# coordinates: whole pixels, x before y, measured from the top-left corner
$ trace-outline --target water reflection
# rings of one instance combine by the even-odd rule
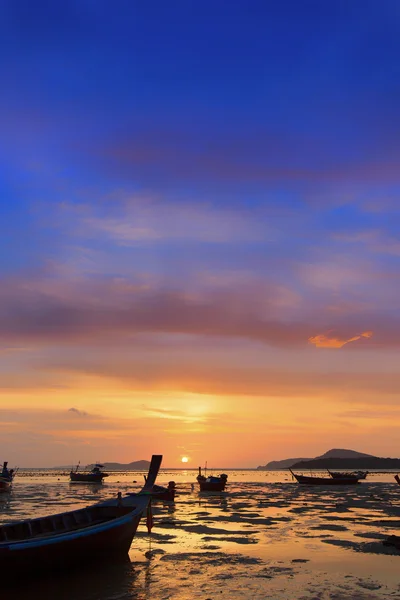
[[[220,508],[225,511],[228,509],[228,502],[229,494],[226,492],[198,492],[198,505],[205,507],[209,506],[210,507],[216,507]]]
[[[20,583],[13,582],[13,587],[2,591],[1,600],[16,600],[16,598],[29,598],[29,600],[41,600],[45,598],[61,600],[108,600],[115,597],[116,590],[118,590],[118,600],[143,598],[143,587],[138,581],[139,574],[143,569],[143,565],[134,565],[128,557],[117,562],[98,565],[84,566],[83,570],[77,570],[39,579],[32,578],[26,579]],[[150,582],[144,588],[149,588]],[[145,598],[149,597],[146,592]]]
[[[176,507],[175,502],[165,502],[164,505],[167,509],[168,514],[173,515],[175,512],[176,511]]]
[[[265,482],[265,474],[252,473],[245,476],[255,480],[239,480],[239,475],[226,492],[200,493],[197,488],[191,492],[191,481],[180,482],[178,496],[175,502],[158,501],[153,503],[154,526],[152,536],[148,535],[144,519],[140,525],[130,553],[131,560],[117,565],[99,565],[80,573],[56,578],[31,585],[21,593],[13,591],[11,596],[1,595],[1,600],[39,599],[46,598],[66,600],[149,600],[208,598],[232,600],[276,598],[304,599],[325,598],[376,600],[398,597],[400,551],[383,546],[382,539],[400,528],[400,487],[393,481],[385,482],[377,478],[350,489],[316,489],[280,480]],[[12,493],[0,499],[0,522],[41,514],[48,514],[94,503],[122,492],[132,491],[132,476],[121,485],[111,481],[95,490],[93,486],[72,486],[65,482],[28,480],[17,482]]]
[[[108,488],[106,488],[106,484],[98,483],[78,482],[80,483],[73,482],[69,482],[69,486],[71,487],[71,490],[82,488],[84,489],[86,493],[95,495],[99,496],[101,491]]]

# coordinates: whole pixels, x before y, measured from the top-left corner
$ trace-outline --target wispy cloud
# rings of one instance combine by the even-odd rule
[[[308,323],[276,321],[267,315],[269,304],[268,294],[262,294],[263,303],[255,287],[251,294],[229,287],[223,290],[208,289],[205,293],[193,291],[166,289],[159,286],[142,286],[128,281],[99,279],[94,281],[51,282],[44,280],[11,282],[0,291],[0,332],[5,340],[14,342],[18,340],[68,343],[98,339],[122,338],[144,332],[151,332],[247,338],[269,343],[284,344],[305,344],[310,330]],[[272,294],[272,306],[276,306],[277,295]]]
[[[340,243],[356,245],[356,244],[363,245],[367,251],[373,254],[387,254],[396,256],[400,256],[400,243],[398,239],[388,234],[387,232],[378,230],[366,230],[364,231],[340,232],[336,232],[332,234],[332,239]]]
[[[347,418],[357,420],[363,419],[384,420],[394,420],[400,419],[400,408],[383,408],[382,406],[376,407],[371,407],[361,409],[354,409],[341,412],[336,415],[342,418]]]
[[[88,413],[84,411],[82,411],[76,408],[73,407],[67,410],[70,412],[72,412],[77,415],[81,417],[87,417],[88,415]]]
[[[60,205],[61,215],[69,219],[75,232],[87,238],[95,236],[105,239],[109,239],[120,245],[133,245],[176,241],[214,243],[262,241],[270,238],[276,234],[263,217],[262,211],[250,211],[244,207],[240,209],[213,205],[213,203],[190,200],[179,202],[157,196],[134,195],[120,192],[113,199],[112,207],[105,208],[94,204],[84,204],[78,205],[64,204]]]
[[[309,343],[314,345],[319,348],[341,348],[347,344],[357,341],[363,338],[372,338],[373,332],[371,331],[367,331],[358,335],[351,337],[347,339],[342,339],[338,337],[333,336],[324,334],[320,334],[313,336],[308,339]]]
[[[308,342],[321,347],[340,347],[359,339],[371,337],[370,331],[374,331],[374,345],[394,346],[400,343],[400,324],[394,316],[372,309],[360,311],[350,304],[347,312],[334,311],[331,303],[327,304],[325,298],[302,298],[284,286],[269,285],[255,280],[248,285],[237,287],[234,283],[221,286],[209,283],[199,289],[184,280],[182,289],[170,288],[156,282],[144,282],[118,278],[103,278],[64,280],[37,277],[36,279],[3,279],[0,289],[0,333],[4,343],[30,348],[32,344],[106,344],[127,341],[140,334],[164,334],[246,339],[255,342],[286,347],[306,347]]]
[[[159,182],[180,181],[226,181],[230,184],[241,182],[259,185],[283,181],[313,184],[330,183],[342,184],[346,183],[361,184],[383,180],[398,182],[399,157],[388,154],[385,159],[371,155],[359,160],[348,160],[348,157],[335,156],[335,160],[329,160],[325,144],[313,142],[309,139],[288,137],[276,137],[261,130],[246,139],[241,136],[232,135],[204,150],[192,145],[188,139],[183,139],[178,130],[151,131],[150,127],[145,134],[110,136],[95,148],[86,148],[86,152],[109,174],[117,173],[131,176],[139,171],[143,178]],[[327,158],[321,163],[321,155]],[[305,160],[299,160],[299,156],[304,156]]]

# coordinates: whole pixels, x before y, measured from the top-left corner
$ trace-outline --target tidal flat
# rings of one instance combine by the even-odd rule
[[[66,600],[192,600],[240,599],[317,600],[372,600],[400,598],[400,551],[381,543],[388,535],[400,533],[400,489],[391,473],[371,473],[367,480],[355,486],[323,488],[298,485],[286,472],[228,471],[227,491],[223,493],[200,493],[195,482],[196,472],[163,470],[158,479],[160,486],[176,480],[177,494],[175,503],[153,502],[154,527],[149,535],[144,517],[125,562],[86,566],[80,571],[34,581],[24,581],[24,576],[1,598],[36,599],[45,597]],[[112,474],[104,485],[70,484],[64,473],[35,471],[23,473],[16,477],[13,491],[0,499],[0,523],[59,512],[95,503],[118,494],[140,489],[144,473]]]

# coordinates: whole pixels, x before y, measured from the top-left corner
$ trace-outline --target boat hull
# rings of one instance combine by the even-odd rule
[[[346,478],[324,478],[318,477],[297,475],[293,474],[293,475],[299,484],[310,485],[334,486],[341,485],[354,485],[359,483],[358,479]]]
[[[175,487],[175,483],[176,482],[172,481],[168,483],[168,487],[158,486],[159,485],[154,485],[151,491],[151,497],[153,500],[168,501],[174,501],[175,497],[176,488]]]
[[[102,483],[104,478],[107,477],[107,474],[101,473],[96,474],[88,473],[80,473],[70,472],[70,481],[77,483]]]
[[[141,518],[142,512],[133,516],[129,514],[117,520],[113,523],[107,523],[102,526],[89,528],[85,530],[47,538],[39,538],[32,540],[0,545],[0,563],[4,572],[11,573],[39,573],[62,570],[95,561],[108,559],[112,556],[127,555]]]
[[[205,492],[219,492],[224,491],[227,481],[227,477],[225,474],[218,477],[212,476],[206,478],[200,474],[197,478],[200,487],[200,491]]]
[[[213,475],[207,477],[202,474],[201,467],[199,467],[198,475],[196,479],[199,484],[201,492],[219,492],[224,491],[227,481],[228,477],[225,473],[218,476],[211,476]]]
[[[165,491],[161,492],[152,492],[151,496],[152,500],[170,501],[174,501],[175,497],[175,490],[171,490],[171,491],[166,489]]]
[[[121,493],[115,498],[76,510],[0,525],[0,563],[3,573],[19,575],[28,573],[40,575],[60,570],[64,570],[101,560],[109,560],[113,557],[126,556],[128,552],[144,511],[148,508],[151,496],[147,486],[151,489],[155,482],[162,460],[162,455],[153,455],[149,470],[146,485],[139,494],[122,497]],[[7,576],[6,582],[13,582],[13,578]]]
[[[226,482],[227,481],[217,482],[206,482],[208,481],[203,482],[199,481],[200,491],[203,492],[220,492],[225,490]]]
[[[366,479],[368,472],[366,471],[344,472],[338,472],[328,471],[332,478],[337,479],[355,479],[357,480]]]
[[[0,477],[0,493],[8,492],[11,491],[12,482],[13,481],[8,479]]]

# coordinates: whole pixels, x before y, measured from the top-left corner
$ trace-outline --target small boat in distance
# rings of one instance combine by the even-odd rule
[[[2,470],[0,473],[0,493],[7,492],[11,491],[12,482],[16,472],[14,469],[7,469],[8,462],[4,460]]]
[[[50,573],[54,570],[66,570],[72,567],[81,567],[87,563],[100,560],[107,561],[114,557],[127,555],[143,513],[148,509],[151,498],[151,490],[155,482],[162,460],[162,455],[153,455],[150,466],[147,481],[140,493],[122,497],[120,491],[117,497],[100,503],[67,512],[0,525],[0,564],[7,574],[19,575],[28,573],[37,574]],[[152,519],[148,518],[148,529],[151,529]],[[7,578],[12,582],[14,578]]]
[[[330,474],[332,478],[336,479],[345,478],[352,478],[358,479],[356,480],[366,479],[367,476],[369,472],[367,471],[350,471],[340,472],[330,471],[328,468],[328,473]]]
[[[207,491],[215,491],[217,492],[224,491],[227,481],[228,477],[225,473],[218,476],[204,476],[201,471],[201,467],[199,467],[199,472],[197,478],[196,478],[202,492]]]
[[[175,497],[176,489],[174,480],[168,483],[168,487],[154,485],[151,492],[151,497],[153,500],[170,501],[174,501]]]
[[[347,485],[358,484],[359,482],[358,478],[345,477],[341,477],[341,478],[310,476],[299,475],[295,473],[289,467],[289,470],[294,478],[296,479],[299,484],[312,485],[332,486],[333,485]]]
[[[110,476],[101,470],[104,466],[100,464],[96,463],[91,471],[85,471],[78,473],[79,462],[75,470],[70,472],[70,482],[97,483],[102,483],[104,478]]]
[[[174,501],[176,489],[176,485],[174,481],[168,481],[168,487],[153,485],[151,491],[151,495],[152,499],[156,500],[169,501]],[[144,474],[145,484],[147,484],[147,476]]]

